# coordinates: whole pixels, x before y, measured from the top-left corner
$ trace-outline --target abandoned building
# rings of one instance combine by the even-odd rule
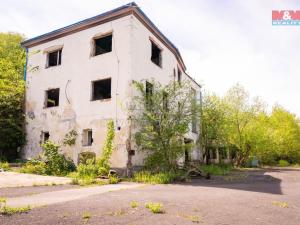
[[[79,154],[86,152],[93,152],[98,155],[100,154],[106,137],[107,121],[114,120],[116,129],[115,148],[111,160],[113,168],[126,168],[128,154],[132,154],[132,162],[135,167],[143,164],[143,155],[135,150],[127,151],[126,145],[129,134],[128,115],[126,107],[132,99],[132,81],[155,80],[162,84],[166,84],[174,80],[190,80],[191,86],[196,92],[196,96],[200,96],[200,87],[186,72],[186,67],[178,50],[158,29],[135,3],[131,3],[110,11],[34,38],[24,41],[21,45],[26,48],[27,56],[26,68],[24,76],[26,83],[26,122],[27,142],[23,152],[23,158],[35,158],[41,151],[40,144],[49,139],[61,144],[66,134],[73,130],[78,134],[75,144],[70,146],[62,146],[63,152],[77,163]],[[191,124],[190,132],[186,136],[187,141],[197,142],[199,129]],[[200,150],[196,145],[188,157],[195,160],[200,160],[201,156]]]

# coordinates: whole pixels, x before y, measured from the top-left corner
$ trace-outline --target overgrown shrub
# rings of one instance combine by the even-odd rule
[[[35,160],[31,160],[33,161],[28,161],[25,165],[20,168],[20,172],[23,173],[28,173],[42,175],[46,175],[47,173],[46,163],[41,161]]]
[[[149,209],[151,212],[155,214],[160,213],[165,213],[165,210],[163,208],[163,204],[159,203],[155,203],[151,202],[150,203],[146,203],[145,207]]]
[[[201,168],[200,169],[206,174],[217,175],[221,176],[222,175],[226,175],[232,170],[232,166],[228,165],[203,165],[199,167]]]
[[[74,162],[70,160],[65,158],[65,156],[59,153],[59,148],[60,146],[51,141],[47,141],[41,145],[44,151],[44,155],[46,158],[46,173],[50,175],[66,175],[70,172],[74,171],[76,167],[75,168]]]
[[[101,157],[97,160],[97,164],[98,168],[100,168],[102,167],[107,169],[108,171],[110,168],[110,160],[113,149],[113,141],[115,136],[114,123],[112,120],[110,120],[107,125],[107,134],[106,138],[102,152]]]
[[[278,166],[282,167],[286,167],[290,165],[290,163],[288,161],[284,160],[280,160],[279,159]]]
[[[93,179],[98,176],[98,169],[96,165],[95,164],[95,160],[91,159],[88,159],[86,163],[87,164],[79,164],[77,168],[78,176],[78,177],[82,178],[86,178],[89,177]]]
[[[177,178],[179,178],[182,174],[178,172],[166,172],[152,173],[148,171],[141,171],[136,173],[135,172],[133,179],[136,182],[146,183],[157,184],[165,184],[174,182]]]
[[[10,169],[8,162],[0,162],[0,168],[1,168],[5,171],[9,171]]]

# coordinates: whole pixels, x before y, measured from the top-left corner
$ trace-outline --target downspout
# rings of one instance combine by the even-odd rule
[[[25,47],[26,56],[26,60],[24,66],[24,81],[26,81],[27,73],[27,69],[28,55],[28,49],[29,48]]]

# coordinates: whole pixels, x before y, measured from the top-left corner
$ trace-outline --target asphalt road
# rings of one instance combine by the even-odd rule
[[[118,224],[137,225],[148,224],[152,225],[157,224],[193,224],[244,225],[300,225],[300,169],[269,169],[236,173],[224,179],[216,178],[212,180],[194,180],[190,183],[163,185],[149,185],[127,190],[123,190],[98,194],[77,200],[35,208],[28,213],[9,216],[0,216],[0,223],[5,225],[24,224],[102,224],[107,225]],[[165,214],[154,214],[144,207],[147,202],[156,202],[163,203]],[[130,203],[135,200],[138,204],[138,208],[131,208]],[[33,192],[35,187],[31,187]]]

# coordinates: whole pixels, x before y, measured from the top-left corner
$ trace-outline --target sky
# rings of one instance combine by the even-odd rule
[[[242,84],[252,97],[259,96],[267,103],[270,110],[273,104],[278,104],[300,117],[300,26],[272,26],[271,15],[272,10],[300,10],[300,0],[292,0],[210,0],[135,0],[139,6],[156,25],[179,49],[187,67],[188,74],[201,84],[205,90],[221,95],[225,94],[230,87],[237,83]],[[128,3],[131,0],[45,0],[41,1],[35,0],[2,0],[0,7],[0,32],[19,32],[30,38],[96,15]]]

